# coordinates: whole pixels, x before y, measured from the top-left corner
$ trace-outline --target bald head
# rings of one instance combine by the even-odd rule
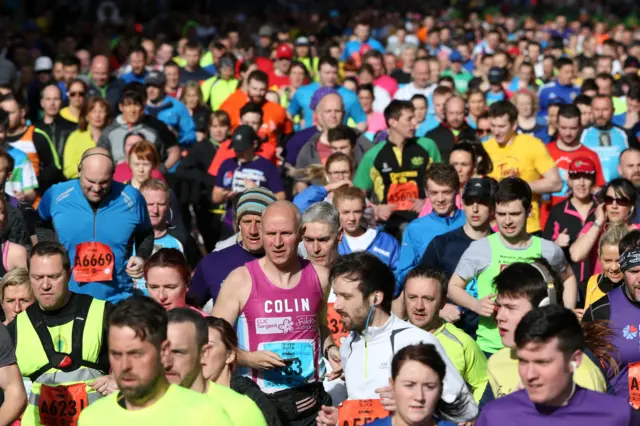
[[[89,202],[93,204],[98,204],[103,200],[110,190],[114,168],[114,164],[110,154],[106,149],[100,147],[88,149],[83,155],[79,167],[79,178],[83,193]]]
[[[446,101],[444,110],[446,119],[446,121],[452,129],[460,129],[465,122],[465,101],[455,95]]]
[[[103,55],[97,55],[92,61],[90,70],[92,79],[95,84],[100,87],[106,85],[109,79],[109,61],[107,57]]]
[[[342,122],[344,114],[344,107],[342,99],[340,95],[332,93],[323,97],[318,104],[316,112],[316,116],[318,123],[325,132],[338,126]]]
[[[290,201],[276,201],[268,206],[263,213],[261,228],[263,245],[267,261],[278,268],[284,268],[291,267],[297,260],[297,249],[299,240],[298,235],[298,229],[300,221],[300,216],[297,208]]]
[[[53,117],[57,116],[60,111],[61,107],[61,96],[62,94],[60,88],[56,85],[52,84],[47,86],[42,90],[41,97],[41,106],[43,110],[45,117],[53,118]]]
[[[264,211],[262,215],[262,219],[263,223],[267,220],[274,217],[284,217],[294,222],[296,230],[299,226],[300,218],[300,214],[298,209],[292,202],[284,200],[279,200],[270,204]]]

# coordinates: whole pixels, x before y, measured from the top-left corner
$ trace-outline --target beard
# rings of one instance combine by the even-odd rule
[[[143,399],[152,393],[157,386],[158,382],[162,379],[163,375],[162,369],[158,368],[155,375],[154,373],[149,380],[145,381],[129,387],[124,387],[118,382],[118,386],[123,395],[126,399],[131,401]]]

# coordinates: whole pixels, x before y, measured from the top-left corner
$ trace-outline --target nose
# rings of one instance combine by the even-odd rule
[[[14,308],[14,311],[16,315],[20,313],[24,310],[23,306],[23,302],[21,301],[17,301]]]
[[[167,293],[165,289],[160,289],[159,294],[158,292],[158,297],[161,301],[165,301],[167,298]]]
[[[283,244],[283,239],[281,235],[277,233],[274,239],[274,245],[278,247],[282,246]]]
[[[479,206],[477,202],[473,204],[472,209],[473,212],[476,213],[479,211]]]
[[[253,235],[257,234],[260,232],[260,228],[258,224],[254,222],[250,224],[249,233]]]
[[[319,241],[314,241],[313,244],[313,251],[317,253],[319,253],[321,249],[321,245]]]
[[[498,307],[496,314],[496,322],[499,323],[504,322],[505,318],[504,317],[504,309],[500,307]]]
[[[534,363],[529,363],[524,366],[524,371],[522,372],[521,373],[525,380],[528,381],[534,380],[538,376],[537,372],[537,368],[536,368]]]

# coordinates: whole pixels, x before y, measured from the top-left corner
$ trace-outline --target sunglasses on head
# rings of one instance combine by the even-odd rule
[[[69,97],[83,97],[85,96],[85,92],[81,91],[79,92],[69,92]]]
[[[618,206],[624,207],[628,207],[632,204],[628,198],[621,197],[619,198],[615,198],[607,195],[603,197],[604,204],[608,206],[611,205],[615,202]]]

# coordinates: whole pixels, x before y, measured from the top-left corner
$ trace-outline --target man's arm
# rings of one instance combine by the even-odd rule
[[[556,192],[562,190],[562,181],[559,174],[557,167],[554,167],[543,173],[542,178],[535,181],[529,184],[533,193],[541,194],[548,193]]]
[[[168,148],[167,149],[167,158],[164,163],[166,170],[169,170],[179,161],[180,157],[180,150],[179,146],[175,145]]]

